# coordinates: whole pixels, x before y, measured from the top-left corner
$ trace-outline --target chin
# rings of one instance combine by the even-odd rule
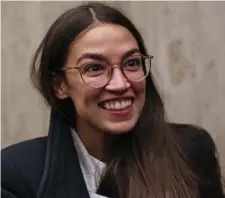
[[[111,124],[110,126],[106,126],[104,131],[105,131],[108,133],[117,135],[116,134],[120,135],[118,134],[123,134],[128,133],[134,128],[135,124],[136,123],[129,123],[131,124],[125,123],[127,124],[123,123],[119,123],[115,124]]]

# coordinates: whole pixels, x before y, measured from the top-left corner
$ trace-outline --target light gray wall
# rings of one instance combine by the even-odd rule
[[[150,54],[155,56],[153,63],[153,72],[157,83],[164,99],[168,116],[171,121],[190,123],[199,125],[205,128],[210,132],[218,147],[223,167],[225,163],[225,52],[225,2],[111,2],[110,3],[112,4],[121,7],[134,22],[142,33]],[[29,82],[29,68],[32,56],[35,50],[51,23],[64,11],[80,3],[78,2],[2,2],[2,147],[27,139],[47,134],[49,110]]]

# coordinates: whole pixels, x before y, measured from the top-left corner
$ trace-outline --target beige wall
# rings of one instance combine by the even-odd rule
[[[140,29],[142,33],[150,54],[155,55],[154,64],[154,75],[163,96],[168,116],[171,121],[190,123],[199,125],[207,129],[211,134],[217,145],[219,152],[223,169],[225,173],[225,19],[225,2],[130,2],[119,3],[120,5]]]
[[[117,6],[121,6],[132,19],[141,31],[144,37],[149,53],[155,56],[153,64],[155,77],[164,99],[168,116],[171,121],[190,123],[199,125],[207,129],[215,140],[219,150],[221,159],[222,166],[225,166],[225,61],[225,2],[110,2]],[[2,2],[2,147],[6,146],[19,141],[46,134],[49,112],[48,108],[44,104],[41,98],[32,87],[29,81],[29,67],[32,55],[47,29],[56,17],[65,10],[78,4],[78,2],[43,2]]]

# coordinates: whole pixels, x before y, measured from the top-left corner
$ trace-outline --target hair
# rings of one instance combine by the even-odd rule
[[[146,79],[146,98],[144,107],[139,119],[134,129],[129,133],[122,135],[114,142],[106,161],[107,165],[103,175],[97,193],[113,198],[193,198],[198,196],[197,178],[187,163],[187,159],[185,154],[181,147],[179,138],[166,121],[163,103],[157,90],[153,80],[152,73]],[[78,6],[67,11],[58,18],[52,25],[35,53],[31,70],[31,78],[35,86],[40,92],[51,108],[56,108],[68,115],[72,119],[73,113],[71,109],[75,110],[70,99],[63,100],[57,99],[54,93],[53,84],[60,83],[60,78],[64,78],[64,74],[57,71],[66,63],[71,44],[80,35],[97,23],[107,23],[119,25],[125,27],[134,37],[138,44],[141,54],[147,55],[147,53],[142,36],[132,22],[119,10],[102,3],[92,2]],[[54,78],[53,73],[56,73],[59,78]]]

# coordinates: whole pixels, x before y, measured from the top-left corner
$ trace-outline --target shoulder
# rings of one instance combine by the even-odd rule
[[[171,124],[172,129],[177,132],[179,136],[181,141],[181,145],[186,155],[189,164],[192,169],[201,181],[199,184],[199,186],[201,193],[201,197],[207,198],[212,197],[220,198],[224,197],[222,188],[221,179],[221,175],[220,166],[219,162],[217,158],[216,147],[214,142],[210,134],[204,129],[200,127],[194,125],[184,124]]]
[[[47,139],[46,137],[42,137],[38,138],[25,141],[12,145],[1,150],[1,160],[6,163],[8,162],[16,164],[18,166],[24,167],[28,163],[36,162],[44,159],[46,147],[46,143]]]
[[[175,131],[180,139],[181,145],[187,156],[189,160],[194,166],[198,167],[203,166],[203,162],[207,162],[206,165],[214,156],[215,158],[216,149],[215,144],[210,134],[204,129],[200,127],[195,125],[185,124],[173,124],[175,123],[171,124],[172,129]]]
[[[11,154],[29,154],[31,150],[32,151],[39,151],[45,148],[47,139],[47,137],[39,137],[37,138],[28,140],[17,143],[9,146],[1,150],[2,155],[5,157],[11,156],[9,155]]]
[[[209,132],[202,128],[198,126],[189,124],[181,124],[173,123],[172,122],[171,127],[179,136],[184,146],[185,146],[192,150],[194,149],[196,151],[208,151],[215,152],[215,145],[213,140]]]
[[[43,173],[45,158],[47,138],[46,137],[42,137],[38,138],[21,142],[5,148],[1,150],[1,159],[2,167],[1,165],[2,179],[1,177],[2,183],[2,188],[10,192],[13,191],[19,191],[16,193],[25,197],[31,196],[32,193],[36,192]],[[22,194],[24,188],[28,194]]]
[[[11,145],[1,150],[2,157],[7,158],[7,159],[13,157],[12,155],[19,154],[23,155],[26,154],[32,154],[34,152],[39,152],[44,149],[45,149],[47,138],[48,137],[39,137],[37,138],[28,140]],[[17,157],[15,156],[14,156],[15,158]]]
[[[196,125],[190,124],[182,124],[174,123],[170,123],[170,125],[172,128],[174,130],[179,133],[183,136],[189,138],[195,138],[193,139],[198,138],[209,138],[210,136],[208,132],[204,129],[203,128]]]

